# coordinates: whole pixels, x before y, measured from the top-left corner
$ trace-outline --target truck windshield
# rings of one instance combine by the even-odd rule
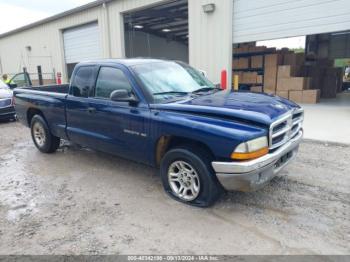
[[[215,90],[215,86],[199,72],[195,69],[185,64],[174,62],[159,62],[155,63],[151,63],[133,66],[133,70],[153,97],[155,102],[161,102],[165,100],[175,99],[181,97],[187,96],[199,90],[204,90],[210,91],[211,89]]]

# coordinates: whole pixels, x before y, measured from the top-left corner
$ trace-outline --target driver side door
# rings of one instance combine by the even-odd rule
[[[99,71],[96,82],[94,91],[88,100],[90,112],[90,119],[94,124],[91,131],[96,137],[96,149],[118,155],[145,163],[148,161],[148,157],[144,153],[148,146],[149,122],[150,111],[147,104],[141,102],[134,104],[127,102],[117,102],[110,99],[112,93],[117,90],[125,90],[130,94],[136,95],[133,84],[129,79],[125,68],[119,67],[102,66]]]

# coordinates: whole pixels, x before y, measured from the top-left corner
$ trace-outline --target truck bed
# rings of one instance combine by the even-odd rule
[[[36,112],[45,112],[45,120],[49,123],[52,134],[58,137],[65,139],[66,137],[65,129],[66,125],[65,109],[66,103],[66,98],[69,92],[69,85],[48,85],[44,86],[38,86],[19,88],[14,88],[15,104],[16,113],[20,121],[24,124],[28,126],[30,125],[32,115]]]
[[[20,88],[26,90],[31,90],[47,92],[59,93],[64,94],[68,94],[69,90],[69,84],[63,84],[59,85],[51,85],[35,86]]]

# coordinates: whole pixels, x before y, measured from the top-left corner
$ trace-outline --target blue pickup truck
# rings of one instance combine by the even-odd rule
[[[212,205],[224,190],[233,191],[253,191],[262,187],[295,157],[303,135],[302,125],[304,116],[302,108],[291,101],[271,95],[246,92],[227,92],[214,85],[197,70],[182,62],[145,59],[131,59],[127,60],[104,60],[80,63],[75,68],[70,85],[35,87],[15,89],[15,107],[19,120],[31,128],[32,138],[36,147],[43,153],[54,153],[63,139],[101,151],[106,152],[148,165],[159,167],[162,183],[166,192],[176,200],[196,206],[204,207]]]

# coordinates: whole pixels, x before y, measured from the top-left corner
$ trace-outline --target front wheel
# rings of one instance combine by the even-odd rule
[[[46,153],[51,153],[55,152],[58,148],[60,144],[60,138],[56,137],[52,135],[46,122],[43,117],[39,115],[36,115],[32,118],[31,123],[31,133],[33,141],[35,145],[41,152]]]
[[[173,198],[178,201],[195,206],[202,207],[208,207],[215,203],[221,192],[221,188],[217,181],[210,165],[211,161],[210,155],[204,150],[198,148],[192,149],[184,147],[169,150],[162,159],[160,172],[163,186],[166,192]]]

